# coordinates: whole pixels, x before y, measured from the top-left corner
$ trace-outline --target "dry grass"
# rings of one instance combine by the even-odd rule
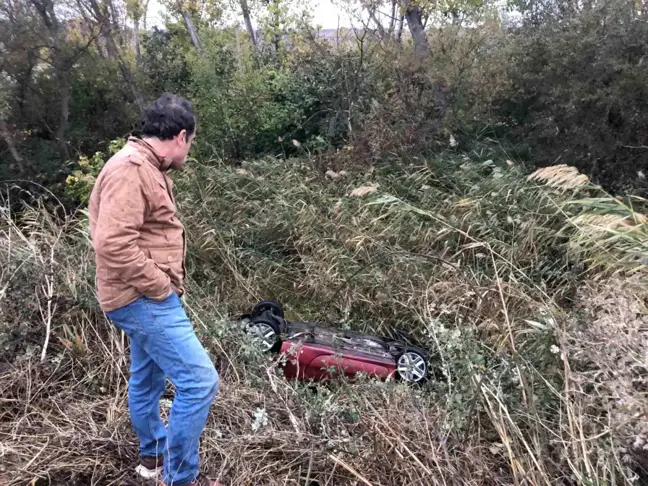
[[[432,410],[423,410],[410,395],[392,390],[360,398],[356,391],[352,400],[338,393],[333,396],[338,407],[352,406],[358,411],[357,420],[343,421],[334,412],[311,423],[300,411],[304,406],[303,400],[287,385],[278,379],[276,392],[259,390],[226,381],[216,402],[202,442],[204,468],[238,485],[333,484],[357,484],[361,478],[374,485],[411,484],[495,484],[500,474],[494,473],[503,465],[487,451],[465,445],[458,449],[441,440],[438,433],[438,421]],[[52,383],[59,393],[42,400],[20,395],[13,398],[21,406],[15,407],[5,401],[0,431],[3,454],[2,485],[26,484],[39,477],[46,484],[141,484],[132,474],[136,445],[129,427],[124,392],[116,396],[85,398],[77,393],[60,391],[61,383]],[[268,425],[255,434],[250,427],[251,413],[258,406],[264,406],[270,419]],[[23,379],[39,381],[35,368],[21,367],[13,371]],[[10,375],[2,374],[2,384],[12,383]]]
[[[566,226],[561,230],[562,234],[570,235],[569,247],[578,257],[588,264],[595,274],[608,276],[619,272],[626,274],[644,270],[648,248],[648,217],[645,213],[648,208],[647,199],[637,196],[613,197],[598,186],[591,184],[586,176],[578,172],[575,168],[564,165],[558,165],[537,170],[528,177],[529,180],[540,182],[549,188],[560,189],[563,194],[571,189],[574,194],[580,192],[586,196],[579,198],[554,198],[549,194],[545,195],[559,210],[566,221]]]
[[[565,164],[559,164],[539,169],[529,175],[528,179],[532,181],[541,181],[551,187],[564,190],[573,189],[585,186],[589,183],[589,179],[585,174],[580,174],[576,168]]]
[[[646,476],[644,448],[648,435],[646,426],[645,281],[642,274],[620,281],[585,282],[568,250],[577,233],[558,234],[570,221],[565,209],[525,183],[521,175],[484,164],[467,169],[462,161],[449,167],[397,167],[363,173],[352,170],[334,181],[302,164],[269,161],[250,164],[239,170],[201,168],[177,182],[190,236],[192,279],[188,307],[201,338],[221,365],[222,385],[201,444],[204,469],[235,485],[432,485],[625,484]],[[26,211],[20,221],[5,211],[0,227],[0,344],[9,358],[0,367],[0,484],[113,485],[139,484],[132,474],[137,448],[126,409],[127,343],[96,308],[91,259],[83,217],[56,221],[43,210]],[[228,319],[261,298],[279,297],[293,317],[333,319],[344,326],[386,333],[395,326],[408,329],[422,344],[436,351],[435,362],[444,378],[419,391],[393,384],[365,382],[312,388],[283,380],[272,361],[260,355]],[[358,187],[376,187],[376,194],[346,196]],[[259,413],[268,419],[259,428],[253,426]]]

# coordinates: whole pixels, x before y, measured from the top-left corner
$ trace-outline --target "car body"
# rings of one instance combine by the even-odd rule
[[[410,346],[403,340],[387,339],[366,334],[333,328],[320,323],[292,321],[286,319],[281,304],[273,301],[263,301],[256,305],[251,313],[242,317],[247,330],[252,333],[265,351],[279,353],[285,356],[282,366],[286,378],[319,381],[342,375],[352,379],[361,373],[370,377],[382,379],[395,379],[415,384],[420,384],[427,380],[430,374],[428,353],[420,348]]]

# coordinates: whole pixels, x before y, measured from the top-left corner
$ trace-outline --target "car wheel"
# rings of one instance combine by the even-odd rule
[[[399,355],[396,361],[396,374],[398,379],[404,382],[415,384],[420,384],[427,380],[429,372],[426,354],[420,349],[408,347],[403,353]]]
[[[269,312],[274,315],[283,319],[285,316],[283,306],[279,303],[275,301],[271,300],[265,300],[267,301],[262,301],[255,306],[252,312],[252,317],[261,316],[265,312]]]
[[[279,350],[281,346],[280,332],[279,325],[273,321],[262,319],[256,319],[248,322],[248,331],[254,336],[254,340],[258,342],[264,352],[275,352]]]

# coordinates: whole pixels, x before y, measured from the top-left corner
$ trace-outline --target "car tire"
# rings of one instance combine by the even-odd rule
[[[412,347],[407,347],[401,354],[396,357],[396,370],[395,375],[398,380],[413,385],[419,385],[427,381],[430,375],[427,353],[423,349]]]
[[[280,333],[280,327],[278,323],[271,319],[258,318],[249,320],[247,326],[249,332],[259,338],[262,350],[265,352],[273,353],[278,352],[281,348],[282,343]]]
[[[279,317],[283,319],[285,315],[283,307],[279,302],[272,300],[265,300],[258,303],[254,308],[251,314],[252,317],[257,317],[261,316],[264,312],[269,312],[275,316]]]

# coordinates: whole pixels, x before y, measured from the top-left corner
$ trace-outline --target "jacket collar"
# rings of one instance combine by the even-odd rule
[[[138,150],[143,153],[148,161],[162,172],[165,172],[169,170],[172,163],[171,159],[167,157],[162,157],[149,143],[144,140],[134,136],[130,136],[128,139],[129,144],[131,144]]]

